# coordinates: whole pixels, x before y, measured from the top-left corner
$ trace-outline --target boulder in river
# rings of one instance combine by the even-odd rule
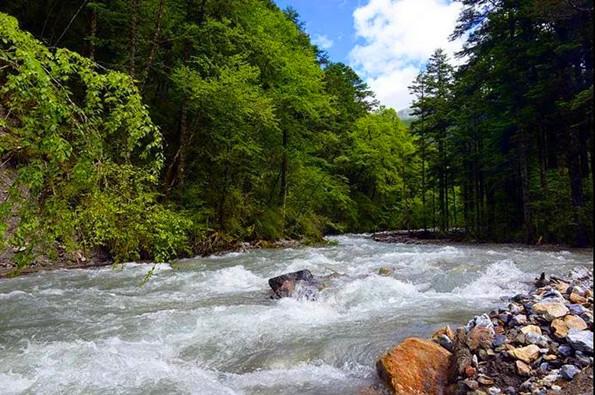
[[[417,338],[408,338],[379,359],[376,366],[379,375],[397,395],[404,395],[441,394],[445,393],[448,385],[449,370],[451,359],[451,353],[439,345],[431,341]]]
[[[309,270],[301,270],[299,271],[285,274],[269,279],[268,282],[274,294],[278,298],[289,297],[293,295],[297,287],[302,286],[310,287],[318,285],[313,276]]]

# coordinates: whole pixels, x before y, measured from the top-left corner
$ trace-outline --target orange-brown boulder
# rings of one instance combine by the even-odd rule
[[[377,370],[379,375],[397,395],[442,395],[446,393],[448,384],[448,378],[451,359],[451,353],[434,342],[417,338],[407,338],[399,345],[380,358],[377,364]]]

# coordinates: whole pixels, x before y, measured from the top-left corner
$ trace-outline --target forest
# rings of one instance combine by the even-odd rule
[[[312,43],[295,9],[282,10],[270,0],[15,0],[0,2],[0,217],[0,250],[11,249],[20,268],[32,263],[40,253],[51,257],[102,252],[117,262],[143,259],[160,261],[209,252],[237,242],[288,239],[318,242],[327,234],[403,229],[425,229],[435,232],[464,231],[469,240],[534,243],[561,243],[577,246],[593,245],[593,32],[592,1],[544,0],[465,0],[453,38],[466,38],[462,52],[453,60],[438,48],[416,80],[411,82],[413,123],[400,121],[395,109],[382,106],[363,79],[348,64],[336,63]]]

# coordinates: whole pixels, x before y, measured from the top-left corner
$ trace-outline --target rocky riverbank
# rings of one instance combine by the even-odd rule
[[[19,253],[19,249],[7,249],[0,252],[0,278],[13,277],[44,271],[49,271],[63,269],[85,269],[113,265],[114,261],[105,251],[97,250],[86,254],[82,251],[67,252],[63,249],[58,248],[59,255],[51,258],[42,253],[37,254],[30,264],[21,268],[17,266],[15,255]],[[271,249],[294,248],[304,245],[311,245],[315,243],[289,239],[283,239],[274,241],[260,240],[249,242],[244,242],[217,234],[213,234],[193,247],[193,255],[202,256],[218,255],[233,252],[240,252],[257,249]],[[140,260],[140,263],[152,264],[152,262]],[[320,241],[319,244],[324,245],[324,241]]]
[[[534,289],[530,293],[513,296],[506,307],[473,318],[463,327],[453,330],[448,327],[438,330],[430,340],[409,338],[380,358],[377,365],[378,374],[392,393],[407,395],[422,394],[485,395],[512,394],[527,395],[547,395],[554,394],[573,395],[592,394],[593,387],[593,274],[585,269],[576,269],[564,278],[543,275],[536,280]],[[376,388],[364,391],[365,394],[386,393],[385,389]]]

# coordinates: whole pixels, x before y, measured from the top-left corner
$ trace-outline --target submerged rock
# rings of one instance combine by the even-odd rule
[[[397,395],[445,394],[448,383],[448,376],[451,357],[451,353],[442,347],[431,341],[417,338],[407,338],[395,348],[380,358],[376,365],[379,376]]]
[[[312,287],[317,285],[313,275],[309,270],[302,270],[296,272],[284,274],[280,276],[272,278],[268,280],[269,285],[273,291],[274,295],[278,298],[293,296],[297,289],[304,286],[308,287],[308,286]]]

